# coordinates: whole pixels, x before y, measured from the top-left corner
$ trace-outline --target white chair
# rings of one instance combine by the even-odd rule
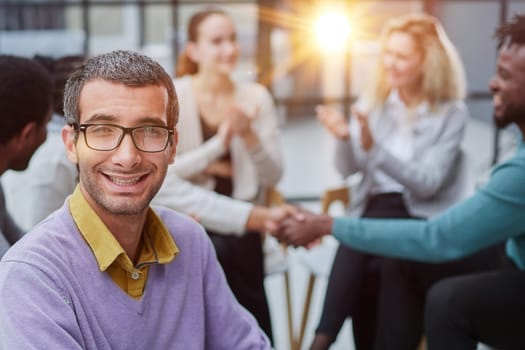
[[[272,271],[266,271],[266,274],[275,274],[282,273],[284,278],[285,293],[287,313],[288,331],[290,350],[294,350],[299,349],[296,345],[296,340],[294,334],[294,328],[292,315],[292,305],[290,284],[290,280],[289,275],[288,266],[283,266],[277,269],[272,269]],[[280,205],[285,203],[285,200],[283,196],[276,188],[272,187],[267,190],[266,195],[265,202],[268,207]],[[287,255],[287,247],[281,244],[278,248],[281,249],[284,254]],[[265,240],[274,238],[264,233],[263,238]]]

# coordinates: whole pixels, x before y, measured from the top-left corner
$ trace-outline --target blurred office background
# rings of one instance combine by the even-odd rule
[[[349,103],[354,100],[361,90],[378,50],[376,40],[383,24],[388,18],[407,12],[428,12],[438,17],[458,48],[466,67],[469,88],[468,105],[473,117],[491,127],[491,99],[487,84],[494,71],[497,48],[493,33],[497,25],[517,12],[525,12],[525,0],[421,0],[403,1],[389,0],[379,1],[357,0],[338,1],[320,0],[238,0],[234,1],[162,0],[0,0],[0,53],[9,53],[26,56],[41,55],[61,56],[71,54],[84,54],[89,56],[115,49],[129,49],[143,52],[158,60],[171,73],[185,39],[185,29],[190,14],[203,7],[217,6],[231,13],[237,24],[242,56],[237,72],[238,79],[257,80],[270,88],[274,95],[284,129],[306,124],[313,118],[313,106],[321,102],[335,103],[347,112]],[[350,33],[343,46],[339,43],[337,51],[324,45],[347,34],[337,21],[327,23],[336,26],[335,33],[327,31],[316,41],[319,29],[315,22],[327,9],[342,14],[350,21]],[[289,199],[317,198],[323,185],[312,183],[307,186],[295,180],[295,176],[285,176],[281,189]],[[483,141],[491,145],[487,159],[491,162],[496,161],[500,155],[497,131]],[[327,171],[320,165],[310,172],[301,172],[305,177],[314,179],[321,172]],[[288,174],[297,174],[291,165]],[[323,140],[315,138],[308,141],[319,143]],[[321,145],[313,151],[330,146]]]
[[[258,81],[268,87],[274,95],[282,125],[285,154],[285,175],[278,187],[287,200],[315,206],[321,194],[327,187],[335,186],[342,181],[332,167],[331,139],[314,119],[314,105],[321,103],[332,103],[345,112],[361,90],[378,52],[377,39],[381,28],[388,18],[409,12],[427,12],[438,17],[459,51],[465,65],[468,83],[468,106],[472,116],[464,146],[472,157],[473,181],[478,181],[492,165],[510,152],[516,144],[517,133],[512,128],[504,131],[495,130],[492,123],[491,95],[487,85],[495,70],[498,43],[492,38],[495,28],[515,13],[525,12],[525,0],[419,0],[405,1],[387,0],[379,1],[357,0],[338,1],[318,0],[239,0],[235,1],[159,0],[0,0],[0,53],[27,56],[40,55],[59,56],[77,54],[94,55],[114,49],[128,49],[142,52],[158,60],[171,74],[186,36],[185,30],[190,14],[204,7],[213,6],[221,8],[230,13],[236,22],[242,54],[236,75],[238,79]],[[268,279],[277,350],[290,348],[281,295],[283,285],[273,276]],[[300,317],[306,275],[299,258],[294,260],[296,252],[291,252],[292,286],[295,324]],[[324,294],[322,282],[313,295],[315,304],[307,329],[306,339],[311,336],[318,314],[320,299]],[[333,349],[352,349],[348,326]],[[323,17],[326,10],[339,17]],[[330,24],[335,24],[335,30],[322,30]],[[343,43],[329,45],[342,37]],[[347,23],[339,22],[340,16],[346,17]]]

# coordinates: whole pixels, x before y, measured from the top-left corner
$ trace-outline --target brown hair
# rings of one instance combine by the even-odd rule
[[[178,120],[179,110],[177,97],[172,79],[159,63],[146,56],[136,52],[119,50],[103,54],[90,58],[86,62],[70,75],[65,87],[64,94],[64,111],[66,119],[69,125],[78,125],[80,120],[80,96],[83,88],[88,82],[98,80],[103,80],[120,84],[132,87],[140,87],[152,85],[161,86],[165,88],[168,96],[167,107],[167,124],[168,128],[175,128]]]
[[[228,16],[225,12],[219,9],[211,8],[196,13],[191,17],[188,25],[187,32],[187,41],[190,42],[196,43],[198,39],[198,34],[199,28],[202,22],[212,15],[217,15]],[[190,75],[194,74],[198,72],[198,64],[189,57],[185,48],[179,56],[176,67],[176,76],[178,77],[189,74]]]

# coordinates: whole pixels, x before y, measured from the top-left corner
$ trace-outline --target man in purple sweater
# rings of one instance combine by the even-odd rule
[[[157,63],[140,54],[123,51],[114,51],[91,59],[71,76],[66,86],[64,108],[68,124],[61,132],[69,158],[79,168],[79,185],[63,206],[29,233],[5,255],[0,265],[0,347],[4,349],[113,349],[270,349],[269,342],[251,315],[238,304],[228,287],[212,246],[203,229],[191,219],[166,209],[150,207],[150,202],[161,186],[169,164],[174,161],[177,139],[175,127],[178,115],[178,104],[171,78]]]

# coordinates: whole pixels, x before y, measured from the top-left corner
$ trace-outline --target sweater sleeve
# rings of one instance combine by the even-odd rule
[[[268,339],[258,325],[254,317],[245,309],[238,302],[228,286],[225,276],[220,266],[216,256],[215,251],[209,240],[204,240],[202,250],[203,260],[204,292],[204,298],[206,314],[206,348],[221,349],[253,350],[264,349],[271,349],[270,344]]]
[[[216,135],[198,147],[195,148],[180,155],[177,155],[174,164],[171,166],[179,177],[186,179],[201,173],[206,167],[224,154],[225,154],[226,150],[220,138]]]
[[[34,266],[14,261],[2,262],[0,266],[0,283],[2,287],[0,295],[0,349],[39,349],[70,350],[85,348],[75,314],[70,302],[50,278]]]
[[[336,141],[334,161],[336,168],[341,175],[341,176],[345,178],[359,171],[362,171],[365,165],[356,155],[354,151],[353,139],[347,141],[337,140]]]
[[[450,260],[462,257],[507,239],[519,237],[525,234],[525,187],[522,182],[525,177],[525,162],[522,158],[520,161],[512,160],[497,167],[487,185],[469,199],[453,206],[439,216],[429,221],[415,220],[404,220],[341,218],[335,218],[331,233],[343,243],[354,248],[378,254],[421,261],[436,262]]]
[[[443,129],[439,137],[433,145],[427,150],[422,158],[417,161],[402,161],[391,154],[386,146],[379,143],[372,152],[377,160],[376,162],[379,168],[402,185],[419,198],[429,198],[435,195],[442,187],[456,163],[468,116],[468,112],[465,105],[461,102],[449,105],[444,115],[438,118],[445,118]],[[425,132],[424,129],[418,132]]]
[[[277,184],[281,177],[283,169],[282,158],[282,146],[277,114],[272,97],[268,91],[262,86],[256,84],[256,89],[254,93],[258,96],[259,104],[259,112],[254,127],[260,139],[260,143],[255,147],[248,150],[248,152],[255,165],[260,183],[263,187],[268,187]]]
[[[200,223],[208,229],[225,234],[229,234],[242,235],[245,231],[245,227],[254,204],[218,194],[215,192],[199,186],[178,177],[170,165],[168,173],[160,190],[154,199],[152,204],[161,205],[186,214],[196,216]]]
[[[345,178],[358,172],[365,171],[373,165],[370,161],[371,158],[369,152],[362,149],[361,142],[361,133],[358,121],[352,121],[351,117],[348,122],[348,125],[350,136],[348,140],[343,140],[335,139],[335,146],[334,161],[335,167],[342,177]],[[365,109],[363,100],[358,100],[354,106],[359,109]]]

